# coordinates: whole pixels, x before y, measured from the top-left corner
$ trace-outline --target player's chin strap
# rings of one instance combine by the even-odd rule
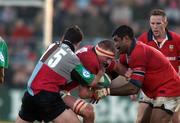
[[[113,52],[109,51],[107,51],[101,48],[97,45],[95,47],[95,52],[98,54],[96,55],[105,56],[113,59],[115,56],[115,54]]]
[[[73,111],[78,114],[80,114],[84,108],[89,104],[87,103],[81,99],[80,99],[76,100],[76,101],[73,106]]]

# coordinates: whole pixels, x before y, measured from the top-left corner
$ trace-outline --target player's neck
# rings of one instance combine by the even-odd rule
[[[163,35],[162,35],[155,37],[156,41],[161,43],[161,42],[165,40],[166,36],[166,34],[165,34]]]

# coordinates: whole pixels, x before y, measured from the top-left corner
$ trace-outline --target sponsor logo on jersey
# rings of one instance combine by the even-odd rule
[[[89,78],[90,76],[90,72],[83,68],[83,71],[82,72],[84,77]]]
[[[174,49],[174,45],[169,45],[169,51],[171,51],[171,53]]]

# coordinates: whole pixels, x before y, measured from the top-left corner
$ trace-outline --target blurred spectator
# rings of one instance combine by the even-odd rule
[[[107,4],[107,0],[89,0],[92,2],[90,3],[98,7],[102,7],[103,5]]]
[[[29,77],[27,73],[26,72],[26,66],[22,65],[18,66],[15,70],[16,71],[12,77],[12,81],[11,86],[17,88],[24,88],[26,84],[28,77]]]
[[[4,38],[6,37],[5,26],[3,22],[0,22],[0,36]]]
[[[15,22],[15,26],[12,31],[12,40],[15,41],[21,41],[22,40],[27,41],[32,37],[32,33],[33,33],[31,28],[29,27],[27,27],[29,26],[25,24],[23,19],[18,19],[16,23]]]
[[[173,25],[180,24],[180,20],[179,22],[180,18],[180,10],[178,4],[179,6],[180,4],[179,5],[180,2],[179,0],[169,0],[171,1],[167,1],[167,5],[168,5],[165,10],[167,14],[168,20],[170,25]]]
[[[127,5],[122,2],[118,2],[113,6],[112,10],[111,15],[112,24],[113,23],[116,25],[120,25],[124,24],[128,25],[132,22],[133,16],[132,10],[130,6]]]
[[[2,11],[1,19],[4,23],[9,25],[10,24],[11,24],[16,20],[17,16],[16,9],[12,7],[6,6],[8,7],[5,7]]]
[[[100,11],[99,11],[98,7],[95,6],[91,4],[92,5],[89,5],[87,9],[88,11],[85,12],[84,15],[83,30],[85,34],[85,35],[87,38],[96,37],[106,37],[107,35],[107,31],[109,30],[108,27],[108,23],[106,23],[106,20],[100,15]]]

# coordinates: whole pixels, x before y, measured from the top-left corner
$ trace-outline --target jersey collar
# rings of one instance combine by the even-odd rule
[[[130,56],[132,52],[136,45],[136,41],[138,41],[134,38],[131,43],[130,49],[129,50],[127,54],[129,56]]]
[[[148,41],[153,41],[153,36],[154,38],[152,30],[150,29],[148,32]],[[166,32],[167,38],[169,41],[172,40],[172,36],[168,30],[166,28]]]
[[[63,40],[62,43],[68,45],[73,52],[75,52],[75,49],[72,43],[68,40]]]

